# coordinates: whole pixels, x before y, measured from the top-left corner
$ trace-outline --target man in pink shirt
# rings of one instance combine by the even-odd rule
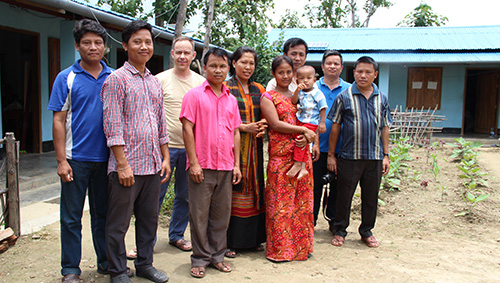
[[[184,97],[180,114],[180,119],[183,125],[183,136],[188,159],[187,166],[189,171],[188,187],[191,237],[193,249],[191,275],[200,278],[205,276],[205,267],[210,264],[222,272],[231,272],[231,267],[224,261],[224,253],[227,247],[227,229],[230,218],[232,184],[240,183],[241,173],[239,168],[240,160],[240,136],[238,128],[241,122],[236,99],[223,84],[229,69],[228,53],[221,48],[210,48],[203,58],[207,80],[200,86],[189,90]]]

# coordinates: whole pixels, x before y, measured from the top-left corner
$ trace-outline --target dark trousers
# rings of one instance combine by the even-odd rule
[[[193,248],[193,252],[191,256],[191,262],[193,267],[205,267],[211,263],[215,264],[224,260],[224,256],[227,246],[227,230],[229,223],[231,210],[232,190],[232,171],[220,171],[203,169],[204,179],[203,183],[195,183],[188,175],[188,190],[189,202],[191,239]]]
[[[358,183],[359,182],[361,189],[361,217],[362,221],[358,230],[362,238],[369,238],[372,234],[371,230],[374,227],[377,213],[378,195],[382,172],[382,160],[357,160],[337,159],[337,171],[338,175],[337,182],[338,190],[333,231],[335,235],[339,235],[344,237],[348,234],[346,230],[349,225],[351,205],[353,196]]]
[[[87,188],[90,210],[92,237],[95,251],[97,256],[97,267],[102,270],[106,270],[109,264],[106,256],[105,237],[105,229],[108,199],[107,162],[84,162],[72,160],[67,160],[73,171],[73,181],[65,183],[61,181],[60,215],[61,233],[61,263],[62,267],[61,272],[63,276],[70,274],[81,274],[80,264],[82,247],[81,238],[82,222],[81,222]]]
[[[160,174],[142,176],[134,175],[135,183],[129,187],[125,187],[119,184],[118,176],[116,172],[109,173],[109,205],[106,224],[106,238],[107,256],[110,264],[109,271],[112,276],[126,273],[127,263],[126,252],[124,238],[129,226],[132,213],[135,215],[135,233],[137,252],[137,257],[135,261],[135,266],[136,270],[144,270],[152,266],[153,258],[153,248],[158,222],[158,204],[160,189]]]
[[[328,153],[321,151],[319,160],[313,163],[314,192],[314,220],[316,225],[319,212],[321,208],[321,199],[323,192],[323,188],[325,184],[322,177],[329,172],[327,168],[327,161]],[[333,221],[335,214],[335,207],[337,195],[337,181],[335,177],[330,183],[330,189],[328,201],[326,211],[326,216],[329,220],[330,227],[333,225]]]

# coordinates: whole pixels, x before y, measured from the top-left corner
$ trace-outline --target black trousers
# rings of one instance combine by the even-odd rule
[[[349,225],[352,199],[356,188],[359,182],[361,189],[361,215],[362,221],[358,230],[362,238],[366,238],[372,235],[371,231],[374,227],[377,213],[378,195],[382,174],[382,160],[357,160],[337,159],[337,169],[338,177],[337,182],[338,188],[334,224],[333,231],[334,235],[339,235],[344,237],[348,234],[346,230]]]
[[[329,172],[327,168],[327,162],[328,152],[321,152],[320,157],[317,161],[313,163],[314,192],[314,221],[315,225],[316,225],[320,209],[321,209],[321,199],[323,192],[323,188],[325,183],[322,179],[323,176]],[[335,207],[337,195],[337,181],[334,177],[330,184],[330,189],[326,212],[326,217],[330,219],[329,223],[332,227],[335,214]]]
[[[135,183],[129,187],[125,187],[119,184],[117,172],[113,172],[108,175],[109,179],[109,205],[106,222],[106,239],[107,257],[110,264],[108,269],[112,277],[126,273],[127,264],[126,251],[124,239],[125,235],[128,230],[132,213],[134,213],[136,219],[135,224],[135,233],[137,252],[137,257],[135,261],[135,266],[136,270],[144,270],[152,266],[153,258],[153,250],[158,222],[158,205],[160,189],[160,174],[142,176],[134,175]]]

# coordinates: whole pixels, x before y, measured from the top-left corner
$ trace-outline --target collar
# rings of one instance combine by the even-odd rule
[[[333,89],[331,89],[332,91],[339,88],[342,88],[345,83],[345,81],[341,78],[339,76],[339,82],[338,86]],[[324,77],[321,77],[318,82],[321,85],[329,89],[329,86],[325,83],[324,82]]]
[[[352,85],[352,93],[355,94],[361,94],[361,93],[358,88],[356,82],[353,82]],[[372,83],[373,89],[373,91],[371,95],[379,95],[379,93],[380,93],[378,88],[376,84]]]
[[[139,71],[132,65],[127,61],[126,60],[123,66],[125,69],[126,70],[135,75],[141,75]],[[145,70],[144,77],[145,77],[151,74],[148,68],[146,67],[145,66]]]
[[[205,80],[202,85],[202,86],[205,91],[208,90],[209,90],[215,94],[215,93],[212,88],[208,81],[209,80]],[[222,91],[220,96],[219,97],[223,95],[229,95],[230,93],[230,92],[226,85],[223,82],[222,87]]]
[[[86,72],[80,65],[81,59],[78,59],[73,65],[72,67],[72,71],[75,73],[81,73]],[[104,61],[101,60],[100,63],[101,64],[103,68],[99,76],[100,76],[103,74],[110,74],[112,71],[112,69],[107,66]]]

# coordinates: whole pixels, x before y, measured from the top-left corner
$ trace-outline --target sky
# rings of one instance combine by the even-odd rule
[[[448,17],[449,21],[445,26],[467,26],[490,25],[500,25],[500,18],[498,14],[500,10],[500,0],[426,0],[425,3],[432,7],[434,13]],[[394,5],[388,9],[378,9],[371,19],[369,25],[370,28],[383,28],[394,27],[403,20],[405,16],[413,11],[416,7],[420,5],[421,0],[390,0]],[[298,11],[299,14],[303,12],[303,8],[307,1],[305,0],[274,0],[275,4],[275,9],[277,14],[283,14],[286,9]],[[358,1],[360,7],[364,1]],[[321,1],[311,1],[318,3]]]

